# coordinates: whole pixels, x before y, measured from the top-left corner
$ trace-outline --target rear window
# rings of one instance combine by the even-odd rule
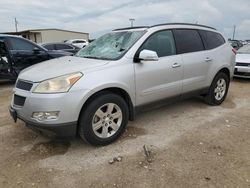
[[[194,52],[200,51],[204,50],[204,46],[200,36],[197,30],[185,29],[175,29],[174,32],[174,34],[176,42],[176,46],[178,54]]]
[[[69,45],[65,44],[56,44],[57,51],[58,50],[71,49],[72,49],[74,48]]]
[[[216,48],[224,44],[225,42],[224,38],[218,33],[207,31],[201,30],[199,31],[204,42],[205,48],[208,50]]]
[[[55,50],[55,49],[53,44],[47,44],[49,45],[44,45],[42,46],[48,50]]]

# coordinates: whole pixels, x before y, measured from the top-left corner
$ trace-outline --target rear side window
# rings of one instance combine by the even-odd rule
[[[176,44],[178,54],[194,52],[200,51],[204,50],[204,46],[200,36],[198,32],[199,31],[188,29],[176,29],[175,28],[174,33]]]
[[[173,36],[172,31],[166,30],[168,31],[163,31],[157,32],[151,35],[142,46],[141,45],[140,51],[145,50],[143,49],[155,51],[157,53],[158,57],[162,57],[166,56],[175,55],[176,53],[175,43],[174,40]]]
[[[224,44],[225,42],[224,38],[218,33],[207,31],[201,30],[199,31],[204,42],[205,48],[208,50],[216,48]]]
[[[75,44],[78,43],[87,43],[85,41],[77,40],[75,41],[71,42]]]

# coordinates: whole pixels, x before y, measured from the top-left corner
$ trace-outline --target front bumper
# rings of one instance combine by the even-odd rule
[[[29,120],[23,119],[23,117],[18,116],[16,110],[11,107],[10,106],[9,112],[10,110],[10,114],[16,123],[17,118],[18,119],[20,119],[25,122],[27,127],[28,127],[34,131],[48,136],[71,137],[72,137],[76,135],[77,127],[77,122],[66,123],[49,125],[47,124],[38,123],[30,122]]]
[[[76,135],[78,118],[81,111],[83,105],[87,99],[87,96],[90,90],[79,90],[71,91],[66,93],[50,94],[38,94],[16,88],[14,90],[10,108],[10,113],[16,122],[16,119],[20,119],[26,123],[26,125],[36,131],[42,132],[49,135],[56,135],[65,137],[72,136]],[[40,121],[32,117],[33,112],[51,112],[53,111],[58,111],[59,113],[58,118],[51,120],[46,120]],[[14,101],[14,95],[25,99],[22,106],[18,106]]]
[[[249,78],[250,78],[250,67],[248,66],[235,66],[234,73],[234,77]]]

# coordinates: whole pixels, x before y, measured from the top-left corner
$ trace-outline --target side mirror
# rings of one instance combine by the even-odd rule
[[[36,54],[40,54],[41,50],[39,48],[35,47],[33,50],[33,53]]]
[[[143,61],[158,61],[159,59],[159,58],[156,52],[155,51],[147,50],[142,50],[139,55],[139,59]]]

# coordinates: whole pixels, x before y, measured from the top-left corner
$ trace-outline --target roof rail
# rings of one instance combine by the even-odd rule
[[[216,30],[215,28],[209,26],[197,24],[187,23],[162,23],[164,24],[159,24],[151,26],[150,25],[150,29],[152,27],[162,26],[167,25],[181,25],[196,26],[203,27],[211,29]]]
[[[142,26],[130,27],[122,28],[114,29],[113,31],[128,30],[135,29],[146,28],[150,28],[159,26],[176,25],[182,25],[193,26],[197,26],[211,29],[216,30],[215,28],[209,26],[197,24],[187,23],[162,23],[164,24],[160,24],[149,26]]]
[[[148,26],[135,26],[137,27],[132,27],[120,28],[112,30],[113,31],[127,30],[135,29],[148,28],[150,27]]]

